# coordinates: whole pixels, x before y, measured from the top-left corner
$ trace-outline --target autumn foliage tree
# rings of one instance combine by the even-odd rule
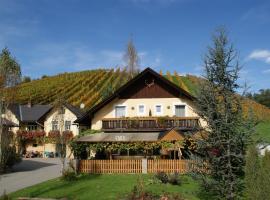
[[[15,98],[17,91],[15,86],[20,82],[21,77],[21,73],[20,66],[14,57],[12,57],[8,49],[4,48],[0,55],[0,172],[5,170],[13,163],[12,161],[16,157],[16,153],[14,145],[12,145],[13,140],[12,139],[13,135],[10,132],[7,127],[4,126],[2,116],[10,103],[12,103]]]

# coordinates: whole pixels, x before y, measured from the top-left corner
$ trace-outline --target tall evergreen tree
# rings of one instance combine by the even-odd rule
[[[244,119],[241,104],[241,97],[235,93],[239,86],[237,82],[240,69],[237,58],[237,54],[233,46],[229,41],[225,29],[219,29],[213,36],[213,45],[209,47],[204,60],[205,81],[201,85],[197,103],[198,109],[198,113],[207,123],[207,127],[205,130],[207,137],[199,143],[201,153],[209,164],[210,170],[210,174],[205,178],[203,183],[207,190],[216,196],[215,199],[222,199],[233,200],[238,198],[242,191],[242,179],[244,174],[245,156],[246,147],[249,140],[253,125],[248,119]]]

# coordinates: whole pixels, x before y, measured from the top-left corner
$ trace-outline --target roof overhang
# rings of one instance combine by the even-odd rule
[[[112,101],[116,98],[119,97],[120,93],[121,93],[131,85],[148,73],[149,73],[160,80],[163,83],[168,85],[175,90],[176,90],[186,97],[192,100],[193,100],[197,99],[189,93],[178,86],[167,79],[150,68],[147,68],[144,70],[136,76],[121,87],[117,90],[110,96],[99,103],[86,112],[83,116],[76,120],[75,119],[75,123],[85,124],[87,120],[93,116],[95,112],[96,112],[103,107]]]
[[[171,130],[159,132],[116,132],[104,133],[104,132],[92,134],[92,135],[83,136],[77,139],[77,142],[88,142],[92,143],[99,142],[146,142],[167,141],[177,141],[182,140],[184,139],[184,135],[173,129],[171,129]]]

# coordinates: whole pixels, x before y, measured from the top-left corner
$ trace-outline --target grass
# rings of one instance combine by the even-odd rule
[[[253,137],[257,140],[262,140],[262,141],[270,143],[270,121],[267,121],[259,123],[256,127],[256,135]]]
[[[80,177],[75,181],[69,182],[59,179],[55,179],[44,182],[18,191],[11,194],[12,199],[15,199],[17,197],[37,197],[60,198],[65,197],[69,199],[81,199],[113,200],[118,199],[122,197],[126,194],[130,192],[136,184],[139,176],[141,176],[145,183],[145,187],[147,191],[151,191],[156,194],[169,193],[179,193],[189,200],[196,200],[200,199],[196,196],[198,189],[198,185],[191,177],[185,176],[184,178],[184,182],[181,186],[166,184],[162,184],[156,183],[150,184],[152,175],[145,175],[123,174],[116,175],[110,174],[104,174],[102,175],[84,175]]]

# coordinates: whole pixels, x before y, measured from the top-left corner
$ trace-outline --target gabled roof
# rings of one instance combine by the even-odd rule
[[[67,103],[64,103],[64,106],[68,109],[78,118],[82,117],[85,113],[79,108]]]
[[[36,122],[51,110],[53,106],[49,105],[30,105],[32,106],[26,105],[13,104],[8,107],[10,111],[14,114],[19,121],[24,122]]]
[[[93,114],[104,106],[109,103],[114,99],[119,96],[119,94],[126,90],[129,86],[133,84],[144,76],[149,73],[162,82],[162,83],[167,85],[189,99],[193,100],[196,98],[195,97],[167,79],[150,68],[147,68],[144,70],[136,76],[121,87],[117,90],[110,96],[99,103],[86,112],[83,116],[75,121],[75,123],[80,123],[84,122],[90,118]]]
[[[30,105],[32,106],[27,105],[11,104],[8,108],[16,117],[19,121],[24,122],[34,122],[38,121],[43,117],[50,111],[52,110],[53,106],[51,105]],[[70,104],[66,103],[63,105],[68,109],[78,118],[83,116],[84,112],[82,111],[78,108]]]
[[[161,139],[161,140],[168,141],[178,140],[182,140],[184,139],[184,135],[180,133],[182,132],[178,131],[174,128],[171,129],[165,132],[164,133]]]

